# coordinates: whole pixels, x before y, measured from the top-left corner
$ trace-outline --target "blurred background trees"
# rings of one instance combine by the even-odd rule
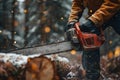
[[[72,1],[70,0],[0,0],[0,51],[4,51],[15,48],[23,48],[27,46],[31,46],[39,44],[45,44],[54,43],[59,41],[63,41],[65,40],[64,35],[64,26],[66,25],[68,17],[70,12],[71,4]],[[106,43],[101,47],[101,52],[104,53],[109,51],[113,49],[117,46],[120,45],[120,36],[117,35],[112,28],[108,28],[105,32],[106,39]],[[82,21],[84,21],[83,19]]]
[[[16,47],[19,48],[27,46],[31,46],[35,44],[45,44],[52,43],[58,41],[63,41],[64,39],[64,35],[63,37],[64,31],[64,27],[66,24],[68,16],[69,10],[70,12],[70,7],[71,1],[69,0],[62,1],[60,0],[23,0],[0,0],[0,18],[1,38],[2,40],[2,37],[7,38],[5,39],[9,41],[8,42],[1,40],[1,44],[4,42],[7,43],[9,42],[10,43],[5,45],[0,45],[2,49],[7,49]]]

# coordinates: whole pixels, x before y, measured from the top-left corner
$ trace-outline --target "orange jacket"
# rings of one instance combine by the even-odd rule
[[[100,26],[105,22],[109,20],[116,12],[120,10],[120,0],[73,0],[72,5],[71,13],[69,18],[69,22],[72,21],[78,21],[80,17],[79,15],[82,14],[82,13],[84,9],[85,8],[87,7],[89,11],[88,15],[89,13],[89,19],[93,21],[96,25],[97,26],[99,27]]]

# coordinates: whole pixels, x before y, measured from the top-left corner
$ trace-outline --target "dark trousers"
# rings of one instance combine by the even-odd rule
[[[89,51],[83,51],[82,60],[83,66],[86,71],[86,80],[98,80],[98,79],[100,75],[100,53],[99,49],[95,49],[97,50]],[[102,28],[105,30],[107,27],[111,26],[116,32],[117,33],[120,35],[120,11],[114,15],[108,22],[104,24]]]

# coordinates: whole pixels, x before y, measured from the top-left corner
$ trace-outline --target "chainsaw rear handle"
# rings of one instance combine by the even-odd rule
[[[82,46],[84,50],[92,50],[100,47],[103,43],[103,42],[100,38],[102,37],[95,35],[97,34],[86,32],[82,32],[80,28],[80,23],[79,22],[75,23],[75,27],[74,25],[76,33],[79,41],[80,41],[80,43]]]

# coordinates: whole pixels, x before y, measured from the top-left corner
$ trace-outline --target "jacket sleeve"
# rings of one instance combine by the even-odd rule
[[[97,26],[99,27],[100,26],[107,21],[119,10],[120,10],[120,0],[104,0],[104,2],[101,6],[93,15],[88,18],[93,21],[96,25]]]
[[[74,21],[78,21],[82,14],[83,10],[83,4],[82,0],[73,0],[72,2],[72,6],[70,15],[68,21],[69,22]]]

